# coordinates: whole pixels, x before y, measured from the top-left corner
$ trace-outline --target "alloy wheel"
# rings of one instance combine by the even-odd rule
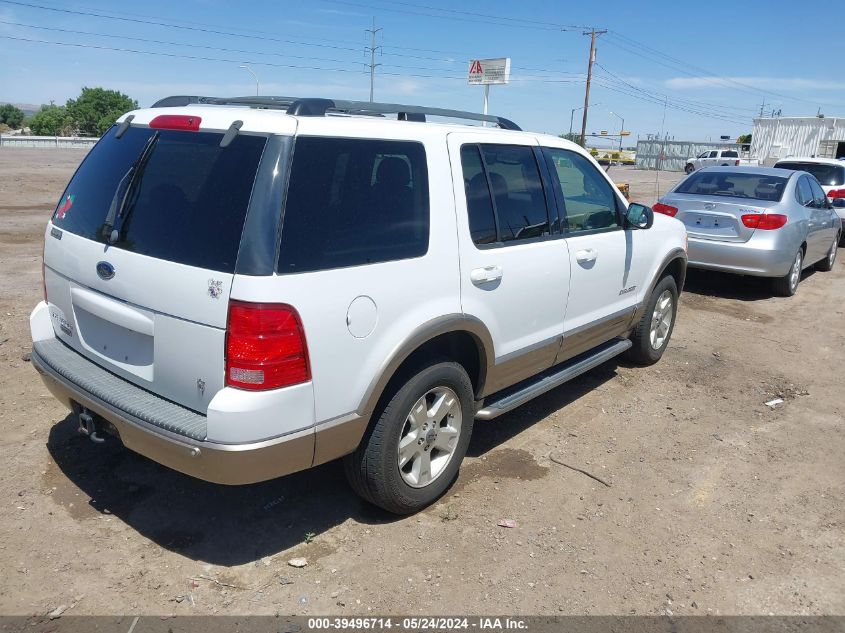
[[[462,413],[460,399],[451,388],[440,386],[430,390],[415,403],[405,419],[398,444],[397,455],[399,472],[405,483],[414,488],[421,488],[430,484],[443,473],[455,453],[460,437],[462,422]]]
[[[673,314],[673,298],[670,290],[665,290],[657,300],[652,317],[649,335],[650,343],[653,349],[657,350],[662,348],[666,341],[672,324]]]

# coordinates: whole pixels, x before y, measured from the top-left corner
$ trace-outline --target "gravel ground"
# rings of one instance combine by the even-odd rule
[[[661,363],[647,369],[611,362],[493,422],[477,424],[467,460],[455,485],[440,502],[416,516],[398,519],[370,508],[351,494],[336,463],[274,481],[243,487],[220,487],[185,477],[110,443],[98,447],[76,433],[73,419],[46,391],[29,362],[28,313],[40,297],[40,258],[44,223],[83,153],[75,150],[2,149],[0,159],[0,424],[6,431],[0,439],[0,614],[43,615],[64,604],[72,614],[481,614],[845,614],[845,450],[842,395],[845,276],[842,260],[833,273],[807,273],[794,299],[773,298],[757,279],[691,273],[671,343]],[[612,167],[614,179],[631,183],[634,200],[654,202],[654,173]],[[609,486],[553,462],[551,456],[601,477]],[[308,559],[304,569],[287,565],[295,556]],[[501,518],[514,519],[516,528],[497,527]],[[662,174],[663,191],[679,174]],[[777,396],[785,402],[774,409],[763,404]]]

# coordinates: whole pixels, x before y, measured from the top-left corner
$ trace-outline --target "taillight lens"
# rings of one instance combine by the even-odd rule
[[[749,228],[765,230],[774,230],[782,227],[788,222],[788,216],[781,214],[767,214],[754,214],[742,215],[741,218],[744,225]]]
[[[654,212],[659,213],[673,217],[678,213],[678,208],[658,202],[652,208]]]
[[[735,166],[739,166],[740,165],[740,161],[738,158],[735,162]]]
[[[150,128],[159,129],[166,129],[186,131],[198,131],[201,123],[201,117],[197,116],[179,115],[159,115],[152,119],[149,124]]]
[[[290,305],[254,303],[230,301],[226,345],[226,385],[249,390],[263,390],[274,389],[301,383],[311,379],[305,334],[297,311]]]
[[[837,190],[833,190],[829,191],[827,195],[829,199],[834,199],[845,198],[845,189],[841,189]]]

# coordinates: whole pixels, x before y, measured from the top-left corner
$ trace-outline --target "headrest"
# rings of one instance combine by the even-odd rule
[[[377,184],[397,186],[407,186],[411,180],[409,167],[407,162],[397,157],[387,157],[382,160],[379,165],[377,170],[376,179]]]

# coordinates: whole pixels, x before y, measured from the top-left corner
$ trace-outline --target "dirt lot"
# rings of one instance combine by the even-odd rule
[[[397,519],[370,508],[351,494],[336,463],[261,485],[226,489],[167,470],[112,443],[99,447],[76,434],[74,420],[50,397],[28,362],[28,313],[40,297],[40,255],[44,222],[82,154],[78,151],[0,149],[0,410],[0,614],[44,614],[63,604],[76,614],[275,614],[662,614],[845,614],[845,437],[843,431],[845,256],[833,273],[807,273],[794,299],[773,298],[757,281],[712,274],[691,274],[674,336],[662,362],[646,370],[612,362],[494,422],[477,423],[468,458],[455,485],[439,503],[415,517]],[[653,202],[654,174],[613,168],[611,176],[632,183],[634,199]],[[550,454],[607,480],[609,487],[550,461]],[[297,570],[286,563],[296,556],[306,556],[309,566]],[[786,402],[773,410],[762,403],[777,396]],[[502,517],[516,520],[515,529],[496,527]]]

